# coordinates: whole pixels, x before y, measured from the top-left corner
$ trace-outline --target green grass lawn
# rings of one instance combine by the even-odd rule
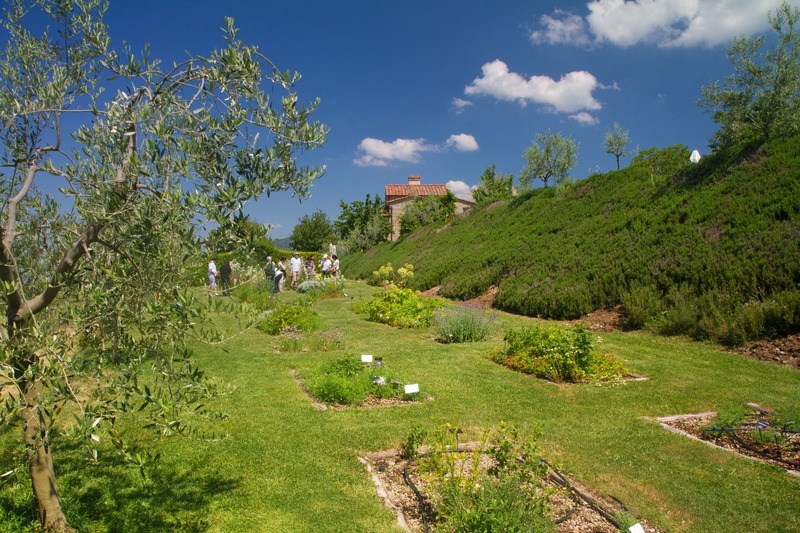
[[[400,532],[393,514],[381,505],[359,456],[366,452],[398,447],[412,426],[432,429],[447,421],[465,430],[464,441],[478,436],[482,429],[510,421],[528,435],[540,430],[542,454],[595,493],[617,497],[640,516],[668,531],[771,532],[800,530],[800,479],[778,468],[739,457],[671,433],[643,418],[724,409],[754,401],[775,408],[800,404],[800,372],[718,351],[715,346],[639,333],[602,334],[601,350],[621,357],[634,372],[650,377],[648,381],[620,384],[556,386],[496,365],[484,357],[487,350],[501,342],[499,333],[491,342],[445,345],[434,342],[431,330],[401,330],[370,322],[350,310],[351,299],[320,300],[314,307],[327,329],[337,325],[344,334],[345,350],[323,353],[275,353],[274,339],[254,328],[218,347],[196,346],[198,363],[229,393],[214,399],[211,406],[228,414],[226,420],[209,422],[207,428],[228,435],[218,440],[174,438],[150,445],[163,454],[163,463],[145,484],[132,469],[116,466],[85,468],[68,449],[58,466],[65,506],[72,523],[85,531],[342,532]],[[323,411],[314,408],[291,374],[346,353],[381,355],[392,371],[434,399],[407,406]],[[0,489],[0,520],[25,516],[27,495],[23,478]],[[368,299],[375,289],[350,281],[346,290],[353,299]],[[530,319],[500,314],[498,324],[516,324]],[[227,317],[216,318],[224,328]]]

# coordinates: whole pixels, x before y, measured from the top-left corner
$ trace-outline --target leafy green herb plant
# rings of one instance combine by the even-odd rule
[[[554,526],[550,518],[549,498],[550,492],[543,487],[541,481],[547,468],[538,455],[536,441],[521,438],[514,427],[502,425],[496,430],[485,432],[479,445],[474,450],[455,452],[460,431],[450,424],[446,424],[433,433],[430,453],[419,459],[419,467],[426,484],[423,490],[432,503],[438,520],[437,531],[501,531],[505,532],[554,531]]]
[[[491,354],[492,360],[507,367],[557,382],[571,382],[594,381],[622,377],[626,372],[624,365],[610,356],[598,352],[591,333],[580,325],[571,327],[533,325],[520,328],[513,328],[506,331],[504,348]]]
[[[302,331],[313,331],[319,328],[320,322],[319,315],[309,307],[309,303],[305,301],[301,300],[294,303],[289,303],[281,302],[270,312],[266,316],[257,326],[259,329],[271,335],[277,335],[285,329],[294,327]]]
[[[385,367],[361,362],[355,355],[350,354],[331,361],[308,373],[306,379],[306,384],[309,391],[315,398],[327,404],[350,405],[357,405],[362,403],[369,397],[383,399],[404,397],[404,390],[403,383],[385,370]]]
[[[383,292],[375,296],[373,300],[367,306],[368,315],[370,320],[401,328],[416,328],[427,327],[432,324],[435,311],[445,306],[445,303],[439,300],[422,298],[418,293],[411,289],[397,287],[389,284]]]

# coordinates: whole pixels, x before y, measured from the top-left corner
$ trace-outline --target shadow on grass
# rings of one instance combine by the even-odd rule
[[[171,464],[168,458],[146,468],[142,476],[138,468],[131,467],[120,460],[108,459],[99,464],[87,465],[86,461],[79,457],[78,450],[74,450],[57,465],[64,507],[71,525],[81,531],[136,532],[169,531],[201,532],[208,530],[208,518],[211,504],[217,496],[237,489],[241,483],[241,477],[220,471],[197,470],[186,464]]]

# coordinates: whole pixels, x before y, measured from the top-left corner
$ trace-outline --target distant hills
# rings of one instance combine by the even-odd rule
[[[291,250],[290,242],[291,238],[289,236],[284,238],[272,239],[272,241],[276,247],[282,250]]]

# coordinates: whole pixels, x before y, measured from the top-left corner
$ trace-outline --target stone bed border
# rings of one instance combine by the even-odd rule
[[[640,375],[635,373],[628,373],[618,379],[614,379],[605,381],[591,382],[557,382],[531,374],[525,374],[533,379],[552,385],[559,386],[602,386],[607,384],[624,383],[650,381],[649,377]],[[512,369],[508,369],[517,372],[522,372]],[[501,364],[500,366],[505,366]]]

